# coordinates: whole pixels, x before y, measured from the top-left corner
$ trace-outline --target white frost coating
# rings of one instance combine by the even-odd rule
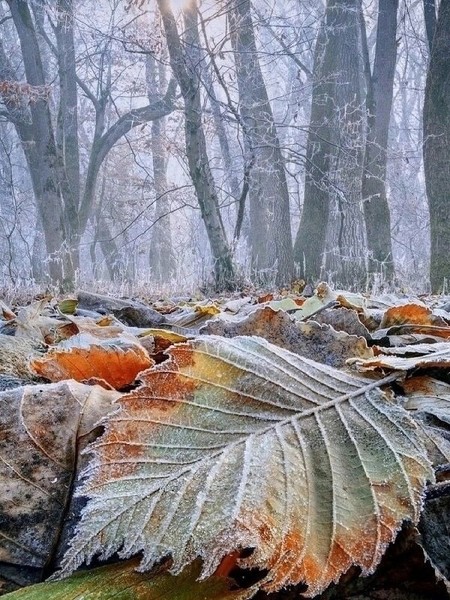
[[[122,411],[109,417],[105,435],[95,445],[88,480],[81,491],[90,497],[72,544],[62,563],[64,575],[99,552],[105,557],[122,548],[123,557],[143,551],[142,570],[171,553],[175,573],[200,554],[204,560],[203,576],[210,575],[227,553],[244,546],[256,548],[245,564],[262,568],[273,565],[264,584],[269,591],[304,580],[308,584],[308,595],[316,595],[355,563],[366,571],[373,569],[405,518],[418,519],[425,480],[433,475],[416,428],[403,409],[392,405],[376,388],[382,383],[349,375],[302,358],[256,338],[224,338],[206,336],[176,347],[172,360],[146,372],[142,387],[121,400]],[[374,519],[372,541],[356,551],[368,519]]]

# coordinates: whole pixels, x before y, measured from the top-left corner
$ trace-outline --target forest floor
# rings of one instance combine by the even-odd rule
[[[105,288],[61,296],[35,289],[4,289],[0,309],[0,593],[24,599],[154,598],[176,600],[313,597],[322,599],[449,599],[450,591],[450,296],[415,296],[403,293],[363,294],[333,290],[323,282],[314,289],[300,287],[273,293],[246,291],[225,296],[148,294],[145,288],[107,294]],[[91,569],[72,572],[93,560]],[[144,573],[135,571],[141,560]]]

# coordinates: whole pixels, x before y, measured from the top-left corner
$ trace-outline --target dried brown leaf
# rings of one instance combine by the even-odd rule
[[[120,395],[116,392],[108,392],[98,387],[85,386],[73,381],[55,384],[23,387],[0,393],[0,485],[2,492],[0,498],[0,575],[8,571],[9,564],[25,571],[31,568],[38,581],[50,556],[59,534],[75,465],[77,448],[82,447],[82,440],[88,438],[96,422],[110,410],[112,402]]]
[[[351,357],[372,358],[374,353],[368,347],[364,338],[349,335],[344,332],[338,332],[328,325],[321,325],[315,321],[301,322],[297,321],[283,310],[275,310],[267,305],[266,307],[257,309],[244,319],[236,322],[230,322],[220,318],[212,320],[201,330],[201,334],[209,334],[220,335],[228,338],[243,335],[252,335],[259,336],[276,345],[316,361],[338,368],[345,366],[346,360]]]

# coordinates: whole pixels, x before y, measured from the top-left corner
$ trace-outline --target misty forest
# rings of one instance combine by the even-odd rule
[[[445,290],[450,273],[449,191],[450,187],[450,123],[449,108],[450,30],[448,2],[438,7],[434,0],[340,0],[168,1],[8,0],[0,3],[0,276],[2,285],[58,285],[64,290],[88,283],[143,284],[156,289],[192,289],[207,285],[223,291],[245,285],[286,286],[299,279],[312,283],[323,280],[342,288],[363,290],[392,285],[421,292]]]
[[[0,0],[0,596],[13,600],[396,600],[450,600],[450,0]]]

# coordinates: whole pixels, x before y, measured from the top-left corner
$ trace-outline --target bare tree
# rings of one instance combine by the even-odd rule
[[[373,275],[379,273],[385,279],[392,280],[394,273],[391,236],[390,215],[386,192],[386,178],[387,150],[397,48],[396,36],[398,0],[379,0],[376,44],[374,65],[371,72],[367,48],[366,52],[366,66],[368,127],[365,154],[362,190],[369,257],[369,272]],[[363,39],[366,33],[363,26]]]
[[[245,140],[252,165],[249,188],[250,240],[252,255],[252,265],[259,278],[275,273],[275,280],[278,285],[289,283],[294,278],[294,266],[290,220],[289,197],[283,158],[273,114],[259,62],[251,12],[251,0],[234,0],[229,14],[230,20],[231,37],[234,53],[239,94],[239,105],[241,116],[246,132]]]
[[[441,0],[433,41],[425,92],[424,115],[424,161],[427,193],[430,217],[431,241],[431,256],[430,275],[432,291],[436,293],[445,289],[450,278],[450,0]]]
[[[336,197],[336,216],[339,223],[337,230],[337,252],[342,260],[348,260],[346,280],[354,281],[355,274],[363,272],[363,262],[356,246],[362,243],[360,231],[355,234],[359,217],[359,189],[361,118],[361,110],[357,77],[358,71],[358,50],[357,17],[359,8],[356,0],[328,0],[325,16],[318,34],[315,50],[311,112],[307,146],[305,174],[305,189],[302,215],[294,249],[295,260],[299,264],[301,276],[307,280],[317,280],[322,274],[326,238],[329,222],[331,200]],[[344,127],[342,137],[338,129]]]
[[[75,271],[79,265],[78,252],[79,240],[85,229],[93,209],[97,179],[102,162],[116,142],[137,125],[160,118],[173,110],[172,101],[175,90],[175,82],[169,84],[166,95],[152,104],[128,111],[117,119],[109,128],[105,130],[105,113],[110,95],[110,88],[100,89],[100,94],[97,98],[85,83],[78,78],[76,73],[73,36],[73,0],[59,0],[57,7],[56,47],[33,16],[28,3],[23,0],[7,0],[20,44],[26,80],[26,84],[22,86],[7,56],[6,48],[0,45],[0,80],[4,82],[0,89],[9,118],[16,128],[29,168],[38,210],[44,233],[49,264],[49,275],[52,282],[59,282],[64,288],[73,286]],[[96,115],[95,128],[84,185],[80,181],[80,175],[77,124],[77,90],[76,81],[93,103]],[[60,93],[57,121],[53,120],[49,98],[50,90],[45,75],[38,34],[43,36],[52,49],[58,62]]]
[[[203,128],[199,73],[200,50],[197,5],[196,0],[189,0],[183,12],[185,33],[182,46],[175,19],[168,0],[157,0],[162,18],[168,46],[172,70],[179,84],[184,104],[186,150],[190,174],[195,190],[208,237],[214,261],[215,284],[218,289],[229,289],[235,287],[235,275],[231,251],[227,239],[219,207],[218,197],[208,158],[206,141]]]

